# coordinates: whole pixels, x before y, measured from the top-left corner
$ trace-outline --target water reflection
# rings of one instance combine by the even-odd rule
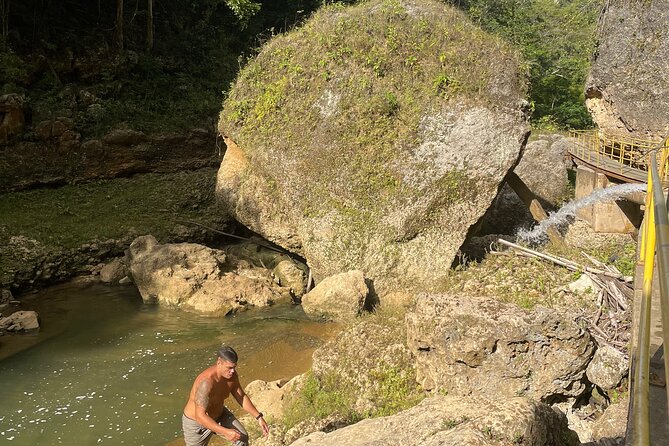
[[[308,321],[299,307],[286,305],[268,309],[250,311],[226,318],[207,317],[164,308],[143,306],[134,288],[110,288],[102,286],[74,287],[65,286],[45,291],[27,303],[40,313],[43,329],[39,336],[39,343],[0,362],[0,398],[3,410],[0,416],[0,443],[25,445],[46,444],[119,445],[162,445],[179,436],[181,411],[194,376],[214,361],[214,353],[222,342],[235,347],[240,356],[239,373],[244,384],[256,379],[272,380],[293,376],[309,368],[312,351],[332,333],[333,326]],[[16,338],[6,336],[0,339],[7,344]]]

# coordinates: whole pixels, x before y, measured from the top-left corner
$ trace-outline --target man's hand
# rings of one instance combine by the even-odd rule
[[[263,417],[260,417],[258,420],[264,436],[267,436],[269,433],[269,428]]]
[[[241,436],[240,432],[235,429],[226,429],[226,430],[223,434],[226,439],[233,443],[241,438]]]

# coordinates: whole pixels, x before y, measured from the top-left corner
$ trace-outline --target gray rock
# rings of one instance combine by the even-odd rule
[[[134,283],[138,288],[144,301],[148,303],[158,303],[205,313],[227,314],[253,306],[267,306],[282,297],[281,291],[272,280],[268,270],[247,265],[237,268],[237,265],[226,263],[226,255],[222,251],[191,243],[167,244],[160,245],[153,236],[142,236],[133,241],[126,256],[126,261]]]
[[[516,165],[528,133],[521,71],[511,49],[499,49],[500,41],[484,35],[455,10],[437,2],[417,0],[399,2],[396,8],[387,8],[378,0],[343,9],[324,9],[299,31],[274,39],[244,68],[224,105],[218,131],[226,137],[227,150],[218,174],[217,194],[230,215],[264,237],[306,258],[317,282],[332,275],[355,269],[363,271],[380,295],[405,288],[429,288],[446,275],[471,226],[477,222],[490,205],[505,174]],[[389,22],[419,39],[429,38],[432,54],[450,54],[453,48],[464,48],[478,72],[463,72],[461,82],[480,81],[475,92],[441,95],[433,91],[417,94],[423,86],[444,78],[444,67],[427,66],[419,54],[420,76],[407,71],[405,60],[393,60],[401,51],[381,56],[383,74],[376,75],[365,58],[347,57],[345,63],[329,63],[326,69],[329,81],[323,80],[324,67],[315,63],[326,54],[349,48],[349,39],[364,39],[372,48],[387,49],[387,26]],[[286,75],[278,54],[300,54],[299,70]],[[278,104],[261,102],[269,93],[266,88],[277,88]],[[455,28],[464,30],[468,43],[450,41]],[[317,27],[323,35],[338,35],[332,39],[319,39],[304,32]],[[403,95],[389,79],[402,79],[402,91],[411,91],[411,99]],[[376,124],[390,123],[390,131],[374,133]],[[356,23],[356,33],[340,32],[349,23]],[[421,45],[402,41],[411,52]],[[267,138],[267,133],[281,133],[282,137]],[[292,131],[293,122],[300,122],[299,129]],[[262,125],[255,121],[262,111]],[[301,87],[281,89],[285,84]],[[330,49],[328,41],[339,47]],[[397,129],[396,137],[387,136]]]
[[[5,330],[9,332],[30,332],[40,330],[38,314],[34,311],[18,311],[0,320],[0,330]]]
[[[272,272],[275,278],[281,286],[291,289],[296,297],[300,297],[306,292],[306,280],[304,271],[297,266],[296,263],[290,260],[281,260],[274,268]]]
[[[320,282],[315,288],[302,297],[302,306],[306,314],[318,318],[323,318],[327,320],[333,320],[346,321],[358,315],[363,311],[369,292],[363,273],[359,271],[350,271],[329,277]]]
[[[445,397],[435,397],[425,400],[413,408],[392,416],[365,420],[329,433],[317,432],[293,442],[292,446],[314,445],[327,446],[361,446],[365,445],[388,446],[504,446],[511,444],[523,444],[535,446],[575,446],[579,444],[578,439],[568,428],[566,418],[545,404],[518,397],[502,400],[494,400],[478,397],[458,397],[449,395]]]
[[[610,0],[600,20],[598,45],[586,85],[586,104],[599,128],[609,133],[646,138],[662,138],[669,134],[669,124],[666,118],[669,113],[669,79],[663,69],[669,57],[669,8],[666,0],[643,2],[636,2],[625,0]]]
[[[622,353],[606,345],[603,345],[598,347],[591,361],[586,370],[586,375],[591,382],[606,391],[616,388],[627,374],[629,367],[629,363]]]
[[[303,379],[303,375],[299,375],[290,380],[282,379],[270,382],[259,380],[252,381],[246,386],[245,391],[253,401],[255,406],[263,412],[266,420],[278,420],[284,415],[285,405],[289,395],[299,387]]]
[[[618,445],[622,446],[625,442],[625,438],[628,418],[629,395],[625,395],[623,398],[607,407],[603,414],[596,420],[592,427],[592,435],[597,444],[609,446]],[[605,444],[603,440],[607,441]]]
[[[118,284],[120,280],[127,276],[127,271],[122,258],[116,258],[101,268],[99,276],[101,282],[105,283],[114,284]]]
[[[454,395],[494,395],[499,399],[522,395],[547,402],[580,395],[587,389],[584,380],[586,367],[594,352],[594,343],[590,335],[571,318],[554,309],[538,308],[532,311],[523,310],[514,305],[486,298],[422,294],[418,297],[415,311],[407,315],[408,345],[416,359],[418,381],[424,388],[447,392]]]
[[[569,142],[567,138],[558,134],[552,135],[540,135],[527,143],[520,162],[514,171],[536,197],[547,212],[557,208],[569,197],[570,191],[568,176],[568,165],[565,160]],[[494,233],[514,234],[519,227],[531,227],[536,223],[527,206],[508,184],[504,185],[483,218],[479,232],[483,234]]]

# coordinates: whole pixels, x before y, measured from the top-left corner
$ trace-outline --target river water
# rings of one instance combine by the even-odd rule
[[[42,328],[38,335],[0,336],[0,355],[5,356],[0,362],[0,444],[27,445],[163,445],[181,436],[180,426],[182,409],[194,377],[214,361],[217,348],[223,343],[233,346],[240,356],[238,371],[243,385],[255,379],[272,380],[294,376],[309,369],[312,351],[334,333],[334,326],[308,320],[299,306],[285,305],[249,311],[226,317],[210,317],[154,306],[145,306],[134,287],[79,286],[70,284],[51,288],[23,299],[22,309],[36,309],[40,315]]]

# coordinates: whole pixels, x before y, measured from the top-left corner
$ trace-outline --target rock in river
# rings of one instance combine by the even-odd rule
[[[144,301],[148,303],[159,303],[205,313],[227,314],[253,306],[268,306],[286,295],[285,290],[274,283],[269,270],[252,266],[246,262],[242,262],[238,265],[228,261],[224,252],[201,245],[189,243],[169,244],[159,244],[153,236],[143,236],[134,240],[128,251],[126,261],[133,279],[141,294]]]

